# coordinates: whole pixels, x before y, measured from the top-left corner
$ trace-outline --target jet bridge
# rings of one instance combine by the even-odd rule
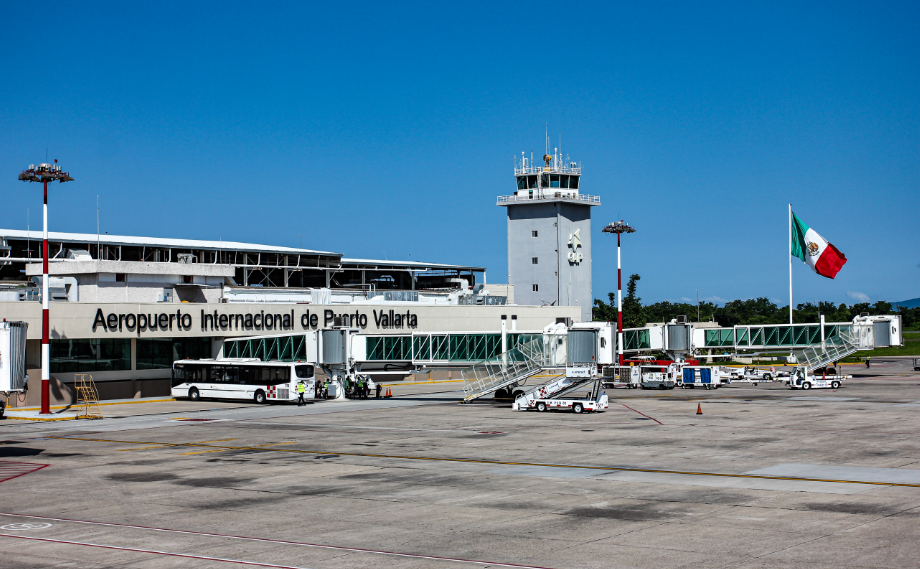
[[[800,362],[811,370],[821,367],[861,350],[903,345],[900,315],[857,316],[852,322],[820,323],[790,324],[738,325],[733,327],[697,328],[691,323],[673,321],[666,324],[624,330],[624,354],[636,355],[652,351],[665,351],[678,361],[685,355],[732,351],[792,351]]]

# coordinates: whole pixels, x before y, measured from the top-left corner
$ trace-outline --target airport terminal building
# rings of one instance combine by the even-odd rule
[[[251,349],[245,356],[296,361],[302,353],[302,337],[309,332],[341,325],[356,328],[368,338],[360,369],[396,379],[410,374],[419,360],[441,369],[466,366],[496,355],[503,323],[513,334],[541,333],[548,324],[591,320],[590,208],[599,205],[599,198],[580,193],[581,166],[549,150],[537,166],[523,156],[515,168],[514,194],[498,198],[497,205],[507,209],[509,284],[488,284],[484,267],[417,262],[348,258],[334,252],[233,242],[50,232],[49,237],[49,280],[52,401],[68,401],[75,373],[91,373],[103,399],[168,395],[172,361],[188,358],[243,357],[224,352],[225,340],[235,338],[266,338],[257,356]],[[0,317],[28,323],[27,366],[35,388],[41,375],[41,233],[0,228]],[[37,402],[38,389],[32,389],[25,404]]]

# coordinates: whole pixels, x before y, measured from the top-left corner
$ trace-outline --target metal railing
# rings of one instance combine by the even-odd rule
[[[539,164],[537,165],[529,165],[521,167],[515,167],[515,175],[537,174],[546,173],[581,174],[582,167],[563,164],[551,165],[547,166],[543,164]]]
[[[544,357],[543,342],[541,338],[528,343],[520,345],[515,348],[495,357],[478,363],[461,371],[464,382],[464,403],[493,392],[504,387],[526,379],[542,371]]]
[[[555,188],[550,188],[549,191],[540,192],[536,192],[527,196],[520,196],[516,194],[497,197],[497,205],[512,203],[521,203],[538,201],[543,200],[569,200],[575,202],[580,202],[601,205],[600,196],[596,196],[588,194],[574,193],[570,191],[559,191]]]
[[[821,343],[809,346],[801,350],[794,351],[797,360],[800,364],[804,362],[806,368],[809,372],[840,360],[858,350],[860,345],[859,337],[848,327],[840,326],[837,334]]]

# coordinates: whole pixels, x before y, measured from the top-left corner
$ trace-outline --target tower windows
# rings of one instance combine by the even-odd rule
[[[533,292],[538,292],[539,290],[539,285],[537,284],[533,284],[532,287]]]
[[[538,231],[534,230],[532,232],[532,237],[536,238],[537,236],[538,238]]]
[[[538,263],[538,259],[537,257],[533,257],[532,259],[532,263],[533,265],[537,265]]]

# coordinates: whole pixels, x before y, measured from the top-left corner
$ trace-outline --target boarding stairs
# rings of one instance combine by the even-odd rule
[[[539,374],[544,368],[544,359],[542,339],[520,345],[491,359],[480,362],[462,371],[462,377],[464,381],[464,402],[469,402]]]
[[[859,339],[851,329],[841,327],[837,335],[822,342],[799,350],[794,350],[797,362],[805,367],[808,373],[838,361],[856,352],[860,347]]]

